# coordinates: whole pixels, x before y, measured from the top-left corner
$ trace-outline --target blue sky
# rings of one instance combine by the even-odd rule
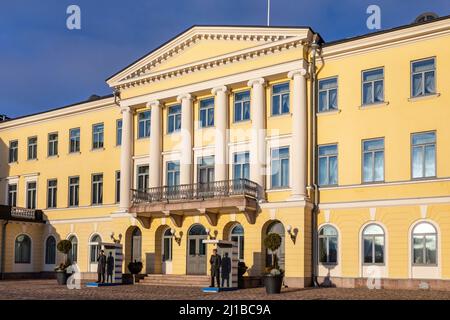
[[[219,24],[262,25],[266,23],[266,0],[135,0],[131,1],[93,0],[15,0],[2,3],[0,13],[0,113],[13,117],[34,113],[84,100],[92,94],[106,95],[111,93],[104,80],[133,61],[194,24]],[[419,14],[425,11],[432,11],[442,16],[450,14],[450,0],[271,0],[271,25],[296,26],[310,26],[327,41],[349,37],[370,32],[366,26],[366,9],[371,3],[381,7],[382,30],[410,23]],[[66,9],[71,3],[81,7],[81,30],[67,30],[66,25]]]

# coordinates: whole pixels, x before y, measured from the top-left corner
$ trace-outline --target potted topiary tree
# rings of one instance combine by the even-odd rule
[[[272,257],[272,261],[271,266],[267,269],[264,280],[266,291],[269,295],[270,294],[280,293],[282,285],[284,274],[284,270],[280,269],[278,263],[278,259],[276,254],[276,250],[280,248],[282,240],[280,235],[276,233],[269,233],[264,240],[264,244],[267,249],[271,251]]]
[[[68,256],[68,254],[72,248],[72,243],[68,240],[61,240],[57,245],[57,250],[65,255],[65,261],[63,262],[57,267],[55,269],[57,281],[59,285],[63,285],[67,284],[67,279],[69,278],[70,274],[67,273],[67,269],[71,264],[71,262]]]
[[[142,262],[138,261],[135,260],[134,262],[130,262],[128,265],[128,269],[133,276],[133,284],[135,283],[136,279],[136,275],[140,273],[143,268],[143,266]]]

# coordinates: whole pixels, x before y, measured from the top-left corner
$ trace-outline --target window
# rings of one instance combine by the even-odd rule
[[[215,160],[214,156],[206,156],[204,157],[199,157],[198,159],[197,174],[197,182],[201,184],[207,184],[200,187],[205,191],[210,187],[210,184],[214,182],[215,178],[214,176],[215,174]]]
[[[412,236],[413,250],[413,265],[437,265],[437,233],[435,227],[429,223],[423,222],[418,224],[414,227]]]
[[[17,162],[18,160],[18,141],[16,140],[9,142],[9,163]]]
[[[15,263],[18,264],[27,264],[31,263],[31,240],[29,236],[22,234],[16,238],[15,243]]]
[[[48,136],[48,155],[49,157],[58,155],[58,133],[50,133]]]
[[[330,225],[326,225],[320,229],[319,234],[319,262],[326,264],[337,264],[338,237],[338,232],[334,227]]]
[[[116,145],[119,146],[122,144],[122,119],[118,119],[116,122]]]
[[[116,187],[115,199],[116,203],[119,203],[120,201],[120,180],[121,176],[120,171],[116,171],[115,175]]]
[[[250,120],[250,91],[246,91],[244,92],[236,93],[234,96],[234,122],[236,122]]]
[[[338,83],[337,76],[333,78],[319,80],[318,91],[319,108],[318,112],[324,112],[336,110],[338,109]]]
[[[104,127],[103,123],[99,123],[101,124],[97,124],[93,125],[93,138],[92,143],[93,141],[92,148],[95,149],[104,148]]]
[[[180,165],[179,161],[169,161],[171,162],[167,162],[167,185],[170,186],[178,186],[180,183]]]
[[[80,152],[80,128],[69,129],[69,152],[72,153],[76,152]]]
[[[233,179],[250,179],[250,175],[249,152],[243,152],[239,153],[235,153],[234,155],[233,168]]]
[[[288,81],[287,83],[278,84],[273,86],[272,89],[272,115],[279,115],[289,113],[289,101],[290,97],[289,90],[290,90]]]
[[[238,257],[240,261],[244,261],[244,229],[241,224],[237,224],[232,228],[230,236],[230,240],[236,242],[238,247]]]
[[[100,236],[98,235],[94,235],[91,239],[89,244],[90,246],[90,263],[97,263],[97,259],[99,256],[101,248],[101,244],[102,240]]]
[[[12,207],[16,207],[17,205],[17,184],[9,184],[8,187],[8,205]]]
[[[68,240],[71,242],[72,246],[72,247],[67,256],[70,262],[77,262],[78,244],[78,240],[76,236],[71,236]]]
[[[276,188],[289,187],[289,148],[287,147],[272,149],[271,154],[271,184],[272,188]]]
[[[318,151],[318,155],[319,169],[318,167],[319,175],[319,186],[336,185],[338,184],[338,148],[336,143],[332,145],[327,145],[319,146]]]
[[[149,179],[149,166],[147,165],[141,165],[143,166],[138,166],[137,171],[137,189],[143,191],[147,190],[148,189]]]
[[[36,209],[36,199],[37,183],[35,182],[27,182],[27,190],[26,207],[29,209]]]
[[[380,139],[375,139],[367,140],[363,141],[363,178],[363,182],[366,183],[384,181],[384,139],[382,138]]]
[[[172,254],[173,240],[173,236],[171,232],[171,229],[166,229],[163,236],[163,254],[162,261],[172,261]]]
[[[436,139],[435,132],[427,132],[425,133],[417,133],[412,135],[412,178],[423,178],[432,177],[436,176]]]
[[[200,128],[202,128],[214,126],[214,98],[210,98],[210,99],[201,100],[200,103]]]
[[[150,122],[151,112],[149,111],[143,111],[145,112],[140,112],[138,115],[138,138],[141,138],[150,137]]]
[[[29,137],[28,140],[28,160],[32,160],[37,159],[37,137]]]
[[[176,105],[168,108],[168,133],[172,133],[181,130],[181,105]]]
[[[56,262],[56,241],[54,237],[53,236],[49,236],[46,241],[45,246],[45,264],[50,265],[54,265]]]
[[[103,174],[95,174],[93,175],[92,176],[92,204],[94,205],[98,205],[103,203]]]
[[[435,58],[431,58],[429,59],[412,62],[411,67],[411,91],[412,97],[416,97],[421,96],[428,95],[436,93],[435,84]]]
[[[55,179],[51,179],[53,180],[48,180],[47,185],[47,208],[56,208],[57,206],[57,180]]]
[[[366,105],[371,104],[382,102],[384,101],[384,68],[377,68],[379,69],[368,70],[362,72],[362,105]]]
[[[370,224],[364,228],[362,236],[363,246],[363,258],[364,264],[383,264],[384,262],[385,239],[384,232],[383,228],[376,224]]]
[[[69,206],[78,206],[79,204],[79,177],[70,177],[69,180]]]

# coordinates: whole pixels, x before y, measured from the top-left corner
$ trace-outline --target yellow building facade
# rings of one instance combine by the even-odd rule
[[[448,125],[450,97],[447,91],[450,48],[450,18],[441,19],[330,43],[308,28],[194,26],[106,80],[114,94],[42,113],[0,122],[1,234],[1,274],[5,277],[34,275],[52,271],[62,258],[53,247],[60,239],[69,239],[73,244],[71,255],[87,278],[96,272],[96,257],[100,244],[119,239],[124,246],[124,272],[129,261],[143,261],[143,274],[192,275],[205,278],[209,272],[209,256],[213,247],[202,243],[204,239],[232,240],[238,243],[239,258],[248,268],[245,276],[256,281],[262,276],[271,257],[263,242],[267,233],[278,232],[284,241],[277,253],[288,286],[303,287],[317,283],[350,286],[366,285],[366,278],[381,279],[384,287],[417,286],[424,281],[432,287],[445,287],[450,275],[450,261],[444,256],[450,244],[450,134]]]

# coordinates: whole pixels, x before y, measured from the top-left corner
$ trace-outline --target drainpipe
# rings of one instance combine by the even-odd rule
[[[9,222],[9,220],[7,220],[3,223],[2,224],[2,236],[1,245],[0,270],[0,279],[2,280],[4,279],[5,261],[6,235],[6,227]]]

